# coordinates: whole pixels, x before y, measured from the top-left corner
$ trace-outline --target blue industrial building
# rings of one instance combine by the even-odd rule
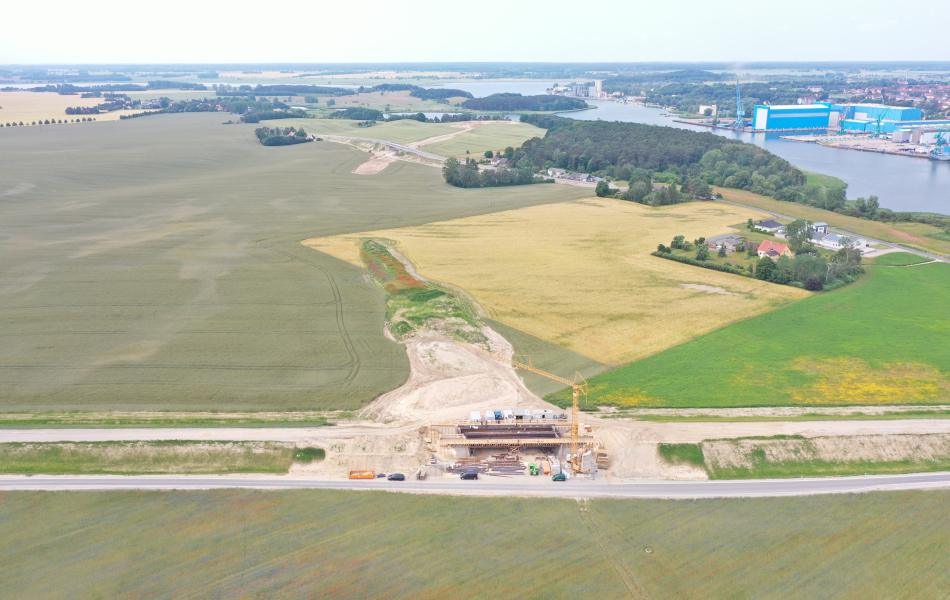
[[[875,121],[880,118],[884,121],[894,121],[898,122],[911,121],[919,121],[923,119],[923,113],[922,109],[909,107],[899,107],[874,104],[851,104],[846,107],[847,111],[843,116],[844,119],[851,120],[866,120]]]
[[[832,105],[827,103],[801,105],[755,106],[752,129],[760,131],[815,130],[836,127],[840,111],[833,109]]]
[[[918,108],[898,107],[875,104],[862,104],[840,105],[824,102],[808,105],[755,106],[752,128],[757,131],[782,131],[836,129],[855,132],[878,133],[892,133],[897,129],[921,126],[946,126],[949,121],[923,121],[923,110]]]

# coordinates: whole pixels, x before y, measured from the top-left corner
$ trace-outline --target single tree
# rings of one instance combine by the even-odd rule
[[[755,228],[755,226],[754,222],[752,218],[749,218],[747,221],[747,225],[750,230]]]
[[[601,197],[605,197],[610,195],[610,191],[609,184],[605,181],[601,181],[596,184],[595,192],[596,196]]]
[[[708,117],[712,115],[712,110],[711,108],[708,108],[704,109],[704,114],[707,118]]]
[[[767,256],[764,256],[759,259],[756,264],[755,275],[756,278],[762,280],[769,280],[776,267],[775,262]]]
[[[709,250],[707,244],[698,244],[696,251],[696,260],[703,261],[707,260],[709,257]]]
[[[812,275],[811,277],[808,277],[804,285],[805,289],[811,291],[819,291],[823,290],[823,283],[821,279]]]
[[[727,252],[725,244],[722,244],[719,249],[718,252],[718,257],[723,258],[727,256]]]
[[[685,240],[685,236],[681,235],[676,235],[673,239],[671,243],[671,248],[676,249],[682,249]]]
[[[811,223],[801,219],[797,219],[786,226],[786,230],[785,234],[791,248],[794,252],[800,252],[804,246],[811,238],[814,233],[814,229]]]
[[[485,158],[491,159],[492,157],[493,159],[494,154],[492,150],[487,150],[484,154]]]

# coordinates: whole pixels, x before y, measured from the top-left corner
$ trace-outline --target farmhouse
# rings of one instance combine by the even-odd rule
[[[591,175],[584,173],[573,173],[565,177],[568,179],[579,181],[592,181]]]
[[[776,261],[781,256],[792,256],[792,253],[787,245],[768,240],[761,243],[758,248],[757,253],[760,258],[767,256]]]
[[[566,170],[558,168],[550,168],[547,170],[547,174],[552,177],[559,178],[563,178],[566,174]]]
[[[495,158],[491,159],[491,164],[495,166],[502,167],[509,167],[509,159],[501,157],[503,158]]]

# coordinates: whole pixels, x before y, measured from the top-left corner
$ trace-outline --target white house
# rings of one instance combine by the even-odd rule
[[[566,170],[558,168],[550,168],[547,170],[547,174],[552,177],[559,178],[564,177],[566,173]]]
[[[828,234],[828,224],[824,222],[813,222],[813,228],[816,233],[823,233]]]

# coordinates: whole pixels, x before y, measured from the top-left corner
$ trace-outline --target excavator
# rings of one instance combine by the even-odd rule
[[[588,386],[586,379],[577,371],[573,381],[545,372],[530,365],[518,362],[492,353],[472,345],[461,342],[457,342],[462,346],[495,359],[502,361],[516,367],[548,378],[571,387],[572,391],[571,440],[571,463],[574,474],[581,472],[581,460],[579,444],[579,400],[582,393],[585,399],[585,405],[587,400]]]

